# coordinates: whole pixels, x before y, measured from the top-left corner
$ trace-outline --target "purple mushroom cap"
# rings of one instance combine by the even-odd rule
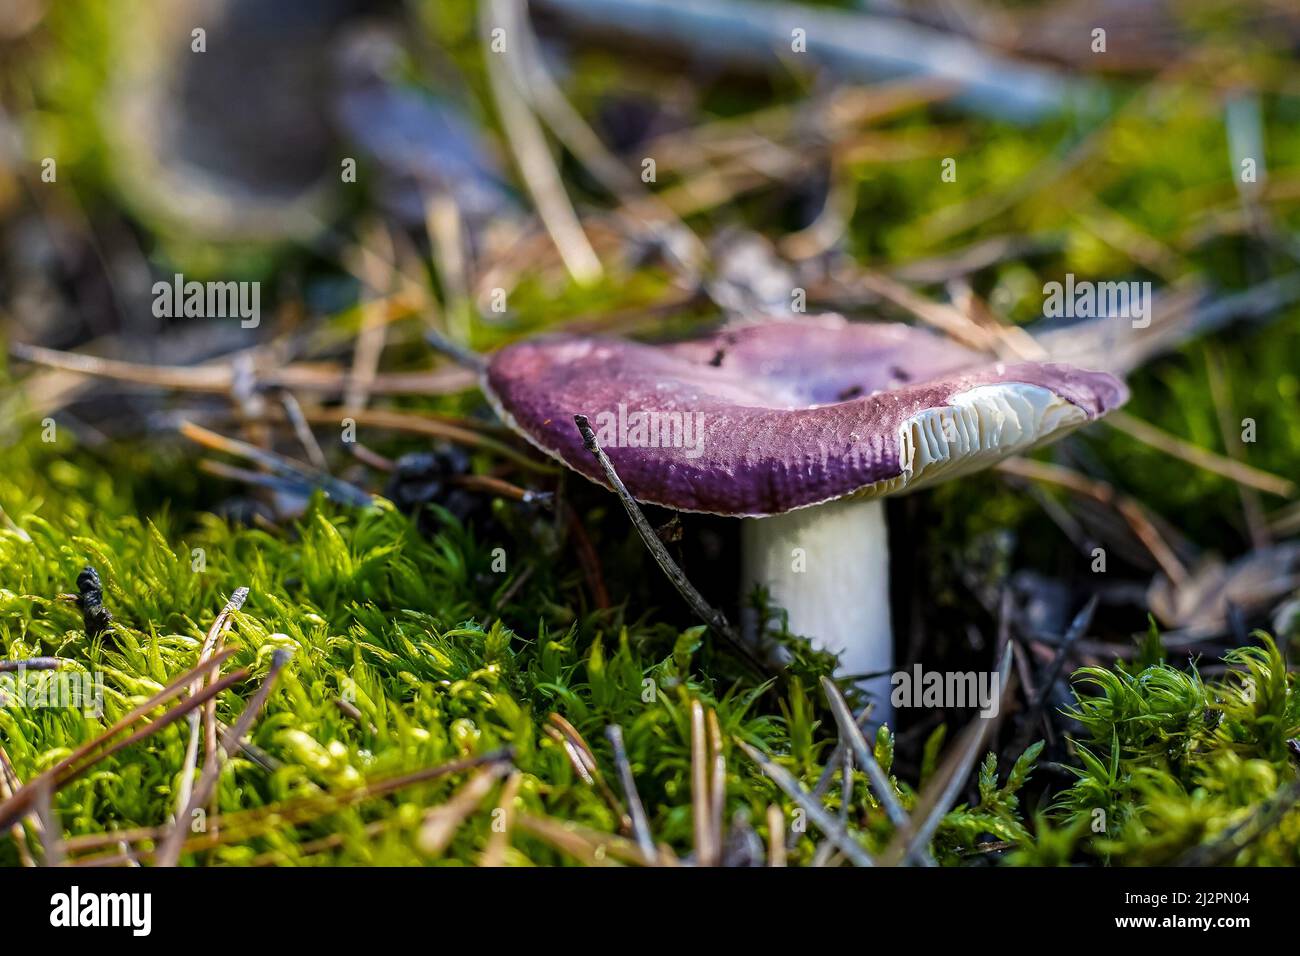
[[[889,494],[913,485],[934,441],[945,460],[944,476],[981,467],[1100,417],[1128,399],[1124,385],[1109,374],[1044,362],[998,363],[930,332],[899,324],[847,322],[835,315],[738,327],[686,343],[652,345],[612,338],[549,336],[513,344],[492,355],[484,374],[486,392],[506,421],[538,447],[598,483],[604,479],[573,423],[574,414],[586,414],[619,476],[636,499],[678,510],[742,516],[772,515],[854,494]],[[1018,394],[1037,395],[1065,413],[1008,410],[1030,406]],[[959,414],[969,394],[991,396],[978,416]],[[1007,418],[1015,441],[999,442]],[[949,441],[935,435],[935,429],[947,429]],[[980,390],[985,386],[1021,386],[999,390]],[[969,454],[971,462],[948,461]]]

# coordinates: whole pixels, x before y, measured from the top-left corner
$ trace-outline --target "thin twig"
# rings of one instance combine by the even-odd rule
[[[1099,603],[1099,596],[1094,594],[1072,620],[1056,651],[1055,655],[1044,671],[1036,693],[1032,693],[1030,705],[1021,720],[1023,730],[1017,739],[1017,749],[1023,749],[1038,717],[1042,714],[1049,700],[1053,688],[1060,678],[1073,648],[1090,627]]]
[[[605,582],[601,559],[592,542],[580,515],[558,492],[553,499],[558,524],[572,541],[575,551],[593,602],[597,609],[603,610],[610,607],[610,600]]]
[[[643,541],[662,570],[694,612],[716,632],[734,646],[759,673],[767,673],[761,661],[745,644],[722,612],[710,606],[673,560],[618,475],[608,457],[600,447],[587,417],[579,414],[574,419],[586,447],[599,464],[609,484],[619,498]]]
[[[1233,459],[1239,459],[1243,452],[1231,396],[1222,359],[1217,350],[1212,345],[1206,348],[1207,377],[1212,401],[1226,450]],[[1252,544],[1257,551],[1271,547],[1272,542],[1258,494],[1254,489],[1238,481],[1238,489],[1243,514]]]
[[[601,185],[622,204],[628,212],[654,233],[669,230],[676,241],[665,243],[666,251],[690,273],[698,272],[707,257],[705,246],[681,219],[631,172],[625,163],[612,154],[565,96],[549,72],[528,18],[526,0],[502,0],[511,6],[511,20],[518,27],[519,50],[509,60],[517,88],[521,95],[527,96],[541,118]]]
[[[281,762],[268,754],[260,748],[247,741],[240,741],[237,748],[245,757],[268,773],[273,773],[282,766]],[[230,729],[223,721],[217,720],[217,729],[223,736],[229,734]]]
[[[525,469],[542,474],[554,474],[559,470],[553,465],[539,461],[489,436],[427,415],[384,409],[371,408],[362,410],[350,416],[359,426],[419,434],[442,439],[458,444],[482,449],[500,456]],[[303,415],[312,423],[338,425],[344,417],[338,409],[306,408]]]
[[[1180,438],[1124,411],[1115,410],[1101,420],[1105,423],[1158,450],[1210,472],[1278,497],[1291,498],[1298,488],[1294,482],[1229,457],[1226,457]]]
[[[808,260],[832,250],[840,243],[852,222],[858,198],[858,180],[847,167],[843,149],[830,148],[827,165],[828,188],[822,210],[806,227],[782,237],[779,245],[783,254],[796,261]]]
[[[313,466],[322,471],[328,471],[328,464],[323,452],[302,412],[301,406],[292,392],[288,390],[280,390],[281,403],[293,429]]]
[[[794,30],[807,31],[806,55],[814,66],[831,71],[846,80],[862,82],[903,75],[945,80],[960,87],[959,103],[1004,118],[1028,121],[1055,112],[1089,94],[1091,83],[1070,78],[1057,70],[1010,59],[960,35],[893,17],[791,3],[744,0],[544,0],[538,5],[578,23],[635,37],[640,44],[658,39],[676,51],[688,50],[702,57],[775,65],[781,50],[789,51]]]
[[[629,809],[633,834],[648,864],[653,862],[656,856],[655,846],[644,807],[637,790],[624,743],[622,728],[615,723],[606,727],[605,734],[611,745],[616,769],[625,800]]]
[[[552,712],[547,719],[551,729],[555,729],[560,735],[577,770],[587,783],[597,788],[608,805],[619,817],[625,830],[630,828],[631,822],[618,799],[606,782],[590,747],[580,733],[568,720],[558,713]]]
[[[984,352],[995,352],[1000,337],[994,332],[979,325],[953,306],[933,301],[887,275],[860,268],[854,268],[843,279],[844,285],[862,290],[883,298],[966,346]]]
[[[291,655],[283,649],[277,649],[273,654],[268,673],[232,728],[223,741],[220,752],[215,746],[210,746],[205,755],[204,767],[199,783],[178,813],[175,824],[155,856],[155,865],[165,867],[176,866],[194,813],[212,797],[220,777],[221,766],[250,728],[252,721],[261,710],[283,667]]]
[[[65,849],[62,824],[52,803],[53,785],[51,781],[47,780],[36,789],[33,811],[34,817],[39,821],[42,846],[42,865],[47,867],[62,866],[65,859]]]
[[[532,196],[541,219],[573,279],[585,286],[601,277],[602,266],[585,233],[569,200],[540,125],[513,81],[512,71],[500,60],[502,56],[519,55],[518,51],[510,52],[510,44],[518,44],[523,34],[515,18],[516,10],[504,0],[486,0],[480,7],[480,26],[489,82],[506,137],[526,186]],[[491,48],[493,31],[501,27],[507,47],[506,52],[498,53]]]
[[[21,786],[21,782],[2,744],[0,744],[0,800],[9,800]],[[21,821],[10,826],[10,833],[15,843],[21,864],[29,868],[37,866],[25,831]]]
[[[768,829],[768,866],[782,868],[787,865],[784,825],[784,816],[779,806],[775,804],[769,804],[766,813]]]
[[[986,719],[978,716],[970,722],[950,749],[948,755],[930,783],[922,791],[912,813],[909,825],[897,830],[882,858],[887,865],[895,865],[928,845],[934,833],[968,781],[970,770],[998,723],[1003,708],[999,707],[999,716]],[[1001,680],[1003,706],[1008,696],[1010,668],[1013,654],[1009,641],[1002,650],[999,672]]]
[[[449,327],[454,330],[456,341],[468,343],[471,339],[474,307],[469,291],[471,285],[465,251],[464,224],[459,206],[454,197],[444,190],[436,189],[424,201],[424,222],[433,255],[433,259],[445,300],[444,314]]]
[[[353,457],[365,465],[383,473],[391,473],[396,470],[396,462],[392,459],[382,455],[360,442],[349,442],[349,450]]]
[[[891,781],[879,764],[851,712],[838,687],[828,678],[823,676],[821,681],[839,730],[841,743],[847,742],[846,753],[852,753],[866,772],[874,790],[891,822],[899,829],[910,827],[912,821],[898,800]],[[911,857],[926,866],[935,866],[935,862],[926,849],[922,847]]]
[[[49,368],[131,384],[187,392],[229,395],[235,380],[233,363],[190,366],[158,366],[16,343],[11,343],[10,352],[15,358]],[[371,394],[419,394],[436,395],[453,394],[475,388],[478,377],[465,368],[447,367],[430,371],[390,373],[378,376],[371,384]],[[315,392],[328,396],[341,395],[346,391],[350,378],[350,372],[337,368],[326,368],[316,364],[295,364],[256,371],[258,383],[265,388],[283,388]]]
[[[233,614],[242,609],[249,593],[248,587],[237,587],[223,608],[218,614],[206,634],[199,653],[199,663],[203,664],[220,650],[221,640]],[[182,768],[175,812],[178,814],[178,826],[180,826],[180,816],[189,803],[193,787],[193,775],[196,767],[200,732],[200,714],[196,709],[189,717],[190,735]],[[188,690],[192,697],[203,685],[203,676],[191,683]],[[210,722],[215,723],[215,712],[210,716]]]
[[[465,345],[453,341],[435,329],[428,329],[424,334],[425,341],[434,349],[452,360],[464,368],[473,372],[477,375],[481,375],[487,367],[487,359],[481,354],[472,350]]]
[[[228,843],[252,839],[269,831],[302,824],[340,811],[361,802],[390,794],[440,777],[462,772],[485,764],[513,761],[513,748],[505,747],[487,753],[369,782],[339,793],[316,794],[220,816],[214,821],[220,825],[220,835],[214,837],[212,833],[187,840],[182,852],[194,853]],[[71,839],[68,847],[80,850],[113,845],[123,840],[133,843],[160,840],[167,830],[161,827],[143,827],[104,834],[92,834]],[[151,857],[153,852],[141,853],[142,860]]]
[[[253,723],[263,707],[282,669],[292,657],[292,652],[281,648],[274,651],[267,674],[232,727],[222,736],[221,747],[227,756],[233,754],[236,748],[241,746]]]
[[[359,708],[353,703],[342,698],[334,698],[333,702],[335,706],[342,714],[373,735],[378,734],[379,729],[373,722],[369,721]]]
[[[452,476],[450,483],[470,490],[528,504],[538,503],[546,506],[553,501],[553,493],[535,491],[521,487],[503,479],[485,475],[466,474]]]
[[[491,791],[499,778],[511,772],[512,766],[506,763],[494,763],[479,769],[445,802],[434,807],[425,813],[416,842],[417,847],[427,855],[437,857],[444,852],[462,823],[478,807]]]
[[[207,448],[220,451],[249,460],[283,477],[307,482],[320,489],[333,500],[356,507],[365,507],[374,503],[374,497],[356,486],[327,474],[242,441],[224,436],[191,422],[186,421],[181,423],[179,430],[183,436]]]
[[[712,867],[718,865],[720,849],[714,842],[714,835],[710,820],[708,745],[706,733],[704,707],[698,699],[692,699],[690,705],[691,751],[691,794],[694,846],[697,863],[701,866]]]
[[[1006,459],[993,466],[996,470],[1023,478],[1050,483],[1063,487],[1113,508],[1122,516],[1168,578],[1177,585],[1184,585],[1189,577],[1187,570],[1151,520],[1144,507],[1134,499],[1120,493],[1109,484],[1090,478],[1063,466],[1016,456]]]
[[[811,791],[814,797],[821,798],[828,792],[833,782],[836,768],[841,760],[847,747],[841,737],[836,742],[816,783]],[[868,702],[859,712],[854,720],[860,730],[866,727],[875,708],[875,702]],[[791,830],[788,835],[785,848],[787,852],[792,851],[799,842],[802,835],[796,830]]]
[[[1043,674],[1039,692],[1028,714],[1030,718],[1044,706],[1051,687],[1059,680],[1068,659],[1068,653],[1075,643],[1085,634],[1090,626],[1099,603],[1099,595],[1093,595],[1076,615],[1072,621],[1058,648],[1057,653]]]
[[[57,786],[63,786],[100,761],[170,725],[221,692],[246,678],[247,671],[242,670],[229,675],[150,722],[123,740],[107,746],[101,751],[93,752],[140,717],[129,715],[93,741],[78,750],[24,786],[11,798],[0,804],[0,827],[7,826],[28,810],[35,792],[34,787],[50,782]],[[185,684],[174,684],[131,713],[136,714],[144,708],[151,710],[180,693],[184,688]],[[219,666],[220,654],[206,666]],[[194,671],[185,675],[187,681],[193,677]]]
[[[215,459],[203,458],[198,461],[197,466],[200,471],[221,479],[267,489],[292,497],[307,499],[317,490],[318,486],[310,480],[303,478],[286,478],[232,465]]]
[[[350,415],[362,410],[368,403],[386,342],[387,326],[390,315],[386,305],[386,296],[394,284],[395,267],[391,264],[395,258],[390,235],[377,225],[369,231],[368,241],[362,244],[371,247],[387,246],[388,256],[373,255],[365,259],[363,267],[364,291],[360,305],[361,321],[353,349],[353,359],[342,407]]]
[[[708,782],[709,792],[708,821],[712,833],[711,842],[717,857],[717,862],[721,864],[724,847],[724,836],[723,832],[726,788],[726,764],[723,750],[721,729],[715,708],[706,708],[707,737],[710,773]]]
[[[74,666],[75,662],[69,659],[54,657],[38,657],[18,660],[0,660],[0,673],[9,673],[27,671],[51,671],[60,670],[70,666]]]
[[[484,867],[499,867],[504,865],[506,852],[510,842],[510,833],[515,817],[515,804],[524,776],[517,770],[513,770],[503,786],[493,818],[492,832],[478,865]]]
[[[636,865],[645,865],[640,846],[635,842],[620,836],[593,829],[571,821],[562,821],[546,817],[523,814],[516,819],[517,827],[589,866],[610,866],[618,862]],[[655,863],[659,865],[675,865],[676,861],[667,852],[661,852]]]
[[[753,747],[738,738],[733,738],[735,742],[786,795],[803,809],[812,823],[855,865],[861,867],[873,867],[875,862],[867,851],[811,793],[806,790],[790,772]]]
[[[350,833],[336,832],[314,840],[309,840],[295,847],[294,852],[299,859],[341,847],[351,835]],[[260,867],[285,864],[288,855],[283,851],[278,849],[259,854],[246,864],[250,867]],[[364,827],[362,831],[367,838],[372,838],[400,825],[400,818],[395,816],[372,822]]]
[[[810,145],[805,132],[810,114],[828,140],[837,141],[862,126],[888,119],[952,97],[958,87],[950,82],[912,78],[862,86],[838,86],[803,100],[764,107],[738,115],[709,119],[695,125],[658,134],[644,145],[644,155],[654,157],[659,172],[672,171],[684,176],[708,168],[720,160],[742,157],[763,141],[780,141],[806,150]]]
[[[846,826],[849,822],[854,791],[854,783],[853,774],[854,768],[852,751],[846,750],[843,755],[840,786],[841,794],[840,817],[841,823]]]

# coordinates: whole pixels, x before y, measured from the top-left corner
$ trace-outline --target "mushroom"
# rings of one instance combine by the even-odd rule
[[[887,537],[882,498],[966,474],[1059,437],[1121,405],[1128,398],[1124,385],[1109,374],[1044,363],[999,364],[930,332],[901,324],[848,322],[836,315],[734,327],[701,339],[658,346],[611,338],[551,336],[516,343],[493,354],[483,370],[484,390],[506,423],[548,454],[601,485],[605,479],[573,426],[574,414],[585,414],[622,481],[636,500],[680,511],[735,516],[741,520],[745,586],[763,584],[787,612],[790,630],[839,655],[841,674],[876,676],[863,684],[884,711],[892,662]]]

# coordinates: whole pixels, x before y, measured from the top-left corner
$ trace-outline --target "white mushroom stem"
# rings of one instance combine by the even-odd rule
[[[789,631],[809,638],[816,648],[840,654],[839,675],[883,674],[860,684],[874,700],[873,724],[889,717],[889,694],[893,660],[889,589],[888,538],[882,499],[841,499],[768,517],[742,520],[745,594],[760,582],[769,589],[773,603],[787,610]]]

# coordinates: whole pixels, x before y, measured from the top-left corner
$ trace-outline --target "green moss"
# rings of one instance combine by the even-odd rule
[[[794,822],[795,807],[729,744],[734,736],[767,750],[811,788],[829,757],[833,724],[801,679],[777,692],[748,680],[720,685],[701,667],[702,627],[684,631],[614,612],[582,616],[574,574],[543,574],[496,613],[491,610],[512,580],[492,572],[490,546],[452,523],[431,539],[387,505],[346,512],[318,500],[285,532],[240,528],[198,513],[136,516],[135,483],[112,479],[83,453],[30,441],[11,449],[0,502],[14,527],[0,532],[0,655],[8,659],[56,654],[103,676],[105,713],[97,718],[69,708],[0,708],[0,732],[20,778],[32,778],[195,663],[203,633],[234,587],[252,591],[227,641],[238,649],[228,668],[249,667],[251,679],[220,699],[218,717],[231,724],[265,674],[276,648],[293,654],[250,739],[277,765],[270,771],[244,755],[231,760],[222,775],[216,805],[223,814],[331,791],[510,745],[522,774],[521,809],[615,833],[620,823],[598,789],[582,782],[561,745],[543,731],[547,713],[561,712],[588,742],[609,779],[615,778],[603,727],[622,724],[636,779],[656,836],[682,855],[692,848],[689,698],[716,708],[728,758],[727,815],[762,821],[773,802]],[[960,864],[991,839],[1015,847],[1014,863],[1091,857],[1123,863],[1168,861],[1238,822],[1293,778],[1287,741],[1300,732],[1300,711],[1279,653],[1268,641],[1232,654],[1235,675],[1212,684],[1162,663],[1139,671],[1086,669],[1075,715],[1083,727],[1076,781],[1046,818],[1027,823],[1019,799],[1042,745],[1031,746],[1000,779],[991,753],[978,774],[979,801],[952,809],[935,836],[935,852],[944,863]],[[414,841],[426,807],[447,799],[464,778],[426,784],[304,824],[239,840],[188,862],[429,863]],[[183,721],[108,759],[55,794],[54,807],[72,835],[161,824],[173,813],[188,733]],[[87,640],[76,605],[59,598],[87,562],[99,568],[115,622],[99,639]],[[853,829],[870,848],[882,851],[893,831],[859,773],[854,780]],[[469,863],[487,844],[492,818],[485,810],[469,817],[439,860]],[[1294,862],[1295,814],[1243,853],[1242,862]],[[570,862],[545,842],[517,833],[513,862]],[[791,859],[808,863],[815,847],[812,833],[801,836]],[[887,770],[892,764],[892,736],[883,732],[876,753]],[[934,772],[943,730],[927,746],[924,775]],[[900,779],[896,790],[905,807],[915,806],[917,789]],[[1107,812],[1106,832],[1094,835],[1088,825],[1099,806]],[[313,853],[309,841],[330,834],[338,843]],[[16,863],[14,844],[3,842],[0,862]],[[338,708],[339,699],[354,702],[359,721]],[[836,785],[826,797],[833,810],[843,801]]]
[[[1085,858],[1127,865],[1168,865],[1186,862],[1197,853],[1216,853],[1210,862],[1261,865],[1295,865],[1299,860],[1300,811],[1286,791],[1296,785],[1295,739],[1300,730],[1300,699],[1281,653],[1268,635],[1256,634],[1261,644],[1237,649],[1225,656],[1232,668],[1222,680],[1203,682],[1194,668],[1186,672],[1160,662],[1146,667],[1086,668],[1080,672],[1078,702],[1071,714],[1084,728],[1075,749],[1082,765],[1072,769],[1078,780],[1062,794],[1039,832],[1052,834],[1040,847],[1030,844],[1013,856],[1013,863],[1044,863]],[[1228,840],[1234,827],[1252,834],[1257,824],[1259,833],[1239,847]],[[1281,818],[1262,824],[1276,808]]]

